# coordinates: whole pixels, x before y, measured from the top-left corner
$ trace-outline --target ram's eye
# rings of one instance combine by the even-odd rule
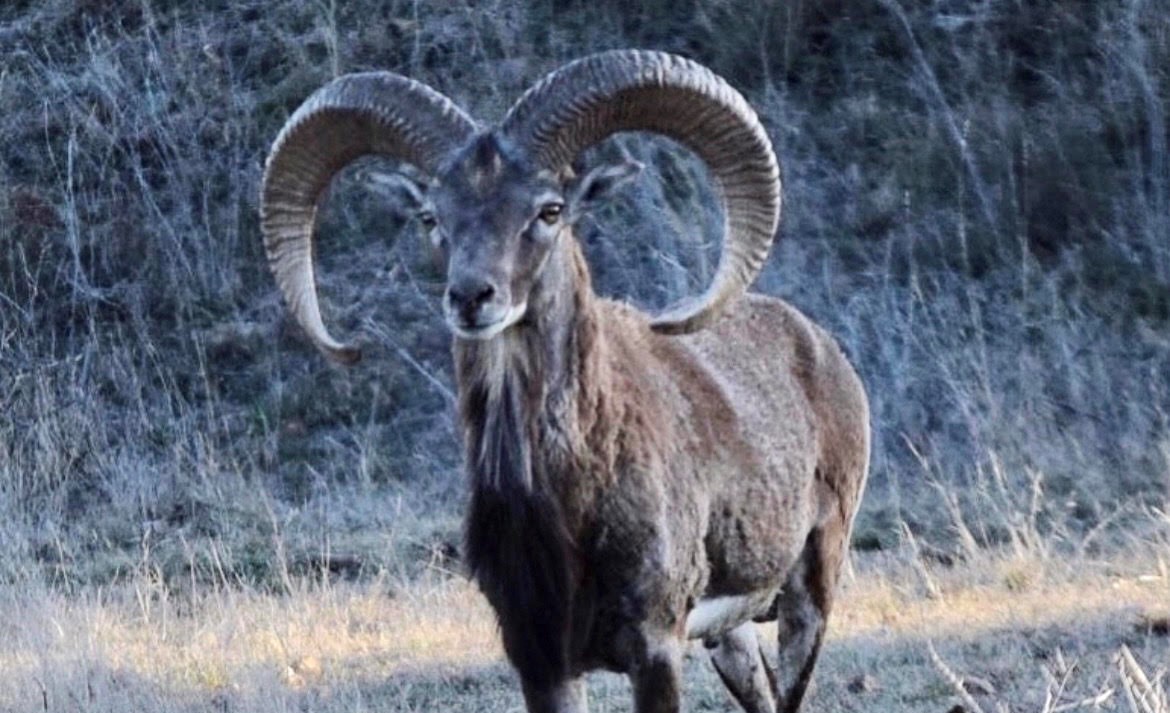
[[[433,230],[437,225],[437,219],[433,213],[429,211],[422,211],[418,213],[417,218],[425,230]]]
[[[563,209],[563,204],[559,203],[548,203],[542,207],[539,214],[539,218],[545,223],[549,225],[554,225],[561,217]]]

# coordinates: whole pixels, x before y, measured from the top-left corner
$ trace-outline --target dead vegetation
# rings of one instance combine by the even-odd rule
[[[853,544],[877,557],[911,557],[922,564],[901,579],[928,603],[949,602],[946,578],[985,570],[983,557],[1003,557],[997,608],[1034,594],[1044,574],[1027,559],[1100,565],[1165,551],[1170,468],[1170,221],[1167,133],[1168,10],[1163,0],[905,3],[643,3],[637,10],[613,2],[224,2],[16,0],[0,7],[0,495],[0,577],[12,602],[0,619],[7,658],[35,656],[14,682],[20,709],[215,710],[287,706],[422,709],[455,695],[471,711],[515,706],[498,665],[354,681],[313,651],[321,671],[290,656],[251,670],[268,685],[246,695],[227,688],[150,683],[127,666],[115,674],[89,625],[104,617],[84,602],[151,583],[193,617],[181,625],[231,639],[258,619],[226,623],[233,606],[198,609],[199,597],[241,597],[288,608],[337,554],[350,563],[333,575],[359,590],[381,577],[407,587],[435,565],[457,571],[456,525],[461,499],[446,336],[437,325],[437,277],[403,215],[368,189],[360,170],[342,179],[321,225],[325,308],[339,331],[364,335],[367,363],[346,372],[327,366],[286,322],[261,258],[255,199],[264,150],[292,108],[334,73],[384,67],[427,81],[480,116],[497,116],[531,80],[567,59],[612,46],[638,46],[687,53],[733,80],[759,109],[786,167],[784,234],[757,287],[789,299],[831,329],[858,365],[873,401],[876,463]],[[1153,687],[1166,664],[1165,609],[1131,609],[1104,576],[1055,596],[1131,612],[1094,618],[1087,609],[1052,629],[1009,620],[994,636],[964,640],[962,622],[929,635],[951,672],[989,681],[997,693],[975,698],[984,709],[1043,710],[1050,689],[1052,711],[1112,689],[1104,710],[1154,705],[1117,653],[1126,644]],[[659,306],[708,278],[718,216],[688,207],[704,182],[699,167],[669,144],[627,145],[652,175],[582,233],[601,290]],[[965,704],[928,658],[923,638],[891,639],[871,650],[857,637],[831,645],[812,706],[832,710],[938,711]],[[1058,649],[1077,672],[1062,691],[1044,676]],[[698,710],[723,707],[722,692],[700,680],[690,699]],[[850,692],[850,680],[884,670],[905,671]],[[605,225],[633,229],[638,239],[615,244]],[[603,677],[596,696],[626,694]],[[284,666],[306,683],[289,687]],[[1154,565],[1136,576],[1166,576]]]

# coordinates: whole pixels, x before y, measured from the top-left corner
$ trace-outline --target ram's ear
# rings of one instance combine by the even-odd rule
[[[643,164],[629,158],[625,158],[619,162],[602,164],[590,170],[582,176],[572,181],[566,194],[567,208],[570,221],[575,221],[609,197],[620,186],[634,179],[643,170]]]
[[[401,172],[387,172],[370,170],[360,174],[360,180],[371,192],[385,199],[398,208],[411,215],[417,213],[422,207],[426,198],[427,185],[421,180]]]

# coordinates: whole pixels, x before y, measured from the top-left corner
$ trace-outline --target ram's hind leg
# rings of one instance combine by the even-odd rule
[[[810,535],[800,559],[786,581],[777,600],[779,653],[774,678],[777,709],[780,713],[795,713],[799,710],[811,677],[821,647],[827,621],[831,608],[841,563],[845,554],[842,537],[825,536],[825,530],[814,530]]]
[[[768,669],[761,654],[758,636],[755,625],[748,622],[711,641],[711,658],[716,670],[735,699],[747,713],[775,713],[776,708]]]

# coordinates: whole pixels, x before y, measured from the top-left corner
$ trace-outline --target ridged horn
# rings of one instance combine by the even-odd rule
[[[359,157],[375,154],[411,163],[426,173],[434,174],[445,157],[475,132],[475,123],[454,103],[428,86],[393,73],[375,72],[344,75],[317,90],[293,113],[276,138],[266,164],[261,197],[261,225],[268,261],[291,312],[317,347],[334,360],[352,364],[360,359],[360,349],[334,340],[322,322],[315,283],[312,242],[317,203],[323,191],[340,170]]]
[[[705,161],[716,182],[725,217],[722,253],[713,281],[701,296],[681,301],[651,319],[652,328],[659,333],[678,334],[694,332],[711,323],[728,301],[742,294],[760,271],[776,233],[781,207],[779,167],[769,139],[758,118],[743,96],[718,75],[688,59],[660,52],[621,50],[590,55],[552,72],[526,92],[511,109],[501,125],[504,132],[527,149],[543,165],[555,171],[569,165],[585,149],[620,131],[651,131],[679,141]]]

